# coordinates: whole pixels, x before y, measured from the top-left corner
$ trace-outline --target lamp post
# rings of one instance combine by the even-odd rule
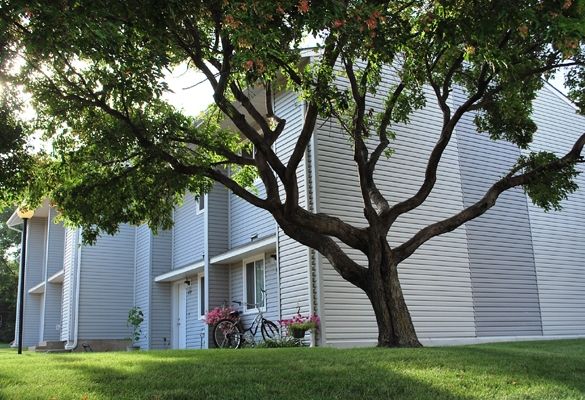
[[[24,301],[25,279],[26,251],[27,232],[28,226],[28,220],[34,216],[34,210],[28,210],[24,208],[20,208],[17,210],[17,214],[23,221],[23,227],[21,245],[21,265],[19,277],[20,282],[19,293],[19,313],[18,346],[18,354],[22,354],[23,331],[24,317]]]

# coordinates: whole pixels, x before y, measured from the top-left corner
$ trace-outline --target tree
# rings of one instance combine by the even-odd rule
[[[16,318],[16,306],[18,279],[18,265],[14,250],[19,243],[20,239],[18,232],[9,229],[5,223],[0,226],[0,325],[0,342],[14,340],[14,325]],[[0,217],[2,221],[6,221],[10,216],[13,210],[8,209],[0,213]]]
[[[391,247],[387,239],[397,218],[423,204],[435,186],[437,167],[461,117],[472,112],[479,130],[527,149],[536,128],[530,116],[533,99],[547,77],[560,68],[568,68],[567,83],[574,101],[585,110],[584,26],[585,6],[581,0],[520,0],[511,7],[508,1],[341,0],[221,1],[96,1],[89,2],[3,1],[1,14],[2,28],[10,39],[10,54],[22,59],[22,69],[12,78],[30,91],[38,115],[37,124],[54,143],[53,161],[42,168],[45,190],[36,189],[53,198],[69,221],[84,228],[85,240],[93,241],[101,230],[113,234],[120,222],[147,223],[155,229],[171,226],[171,210],[187,190],[200,194],[217,181],[248,202],[269,212],[288,236],[321,252],[343,278],[360,288],[369,296],[377,319],[380,346],[419,346],[401,288],[396,267],[432,237],[449,232],[492,208],[501,193],[519,185],[544,209],[560,207],[560,201],[577,188],[574,181],[585,140],[585,135],[575,139],[574,147],[561,158],[549,152],[527,153],[473,205],[444,220],[425,227],[399,246]],[[299,206],[299,185],[296,172],[310,142],[319,116],[335,120],[343,127],[353,147],[363,202],[365,229],[329,215],[312,213]],[[394,125],[408,122],[410,115],[431,101],[439,104],[443,121],[439,137],[426,164],[425,179],[415,196],[391,205],[377,185],[374,173],[380,160],[391,156]],[[214,90],[214,105],[197,120],[187,117],[162,99],[168,89],[165,72],[184,64],[203,73]],[[281,90],[293,91],[306,101],[305,119],[290,157],[283,158],[272,149],[288,123],[273,111],[273,98]],[[301,44],[306,34],[319,37],[321,56],[311,62],[304,62]],[[387,93],[377,93],[378,83],[390,65],[400,82]],[[368,265],[359,265],[339,246],[338,241],[367,255]],[[258,175],[267,190],[264,199],[246,189]],[[449,98],[456,86],[463,89],[467,99],[455,108]],[[249,97],[246,87],[262,92],[265,105],[261,108]],[[384,109],[377,114],[368,105],[373,96],[383,97]],[[229,120],[234,128],[223,128],[223,120]],[[422,90],[431,87],[431,96]]]

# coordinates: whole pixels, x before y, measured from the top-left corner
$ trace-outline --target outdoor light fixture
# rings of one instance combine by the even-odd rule
[[[187,279],[183,282],[188,286],[191,286],[191,280]]]
[[[21,265],[19,277],[20,282],[19,295],[19,318],[18,341],[18,354],[22,354],[23,331],[24,319],[24,304],[25,276],[26,254],[26,246],[27,236],[28,220],[34,216],[34,210],[29,210],[20,206],[17,211],[17,215],[23,220],[23,227],[21,243]]]

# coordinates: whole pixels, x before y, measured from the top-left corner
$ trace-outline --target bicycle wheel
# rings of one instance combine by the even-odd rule
[[[275,339],[279,336],[279,330],[276,324],[269,320],[263,319],[261,323],[261,333],[264,340]]]
[[[240,347],[241,343],[241,334],[239,329],[236,323],[229,319],[223,319],[216,324],[213,331],[213,337],[214,343],[217,348],[231,348],[235,349]]]

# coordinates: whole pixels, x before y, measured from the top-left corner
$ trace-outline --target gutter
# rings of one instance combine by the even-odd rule
[[[7,224],[8,228],[12,230],[17,232],[22,233],[22,230],[19,229]]]

